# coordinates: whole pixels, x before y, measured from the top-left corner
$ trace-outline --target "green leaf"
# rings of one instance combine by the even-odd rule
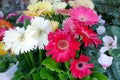
[[[60,80],[67,80],[68,78],[67,74],[65,72],[63,73],[59,73],[59,76]]]
[[[36,68],[32,68],[34,69],[31,69],[29,73],[28,72],[27,76],[30,76],[36,72]]]
[[[4,72],[7,68],[8,70],[9,65],[10,64],[3,61],[0,61],[0,72]]]
[[[65,62],[65,66],[67,70],[68,69],[69,71],[70,62]]]
[[[24,78],[23,74],[19,71],[17,71],[17,73],[16,71],[12,80],[22,80],[20,79]]]
[[[32,74],[33,78],[33,80],[40,80],[40,73],[39,72],[37,73]]]
[[[98,79],[94,77],[95,78],[91,78],[91,80],[98,80]]]
[[[117,36],[118,40],[117,38],[119,46],[120,44],[120,27],[116,26],[109,26],[112,27],[111,30],[114,35]]]
[[[104,74],[98,73],[96,72],[92,74],[91,77],[95,78],[99,80],[109,80]]]
[[[6,55],[0,56],[0,72],[4,72],[5,71],[10,67],[11,67],[12,64],[16,63],[17,59],[16,61],[16,56],[15,56],[8,54]]]
[[[114,60],[120,60],[120,48],[119,47],[115,49],[111,49],[109,52],[114,58]]]
[[[115,79],[116,80],[120,80],[120,61],[114,61],[112,64],[111,68],[112,68],[113,75],[112,75]]]
[[[56,62],[52,59],[48,57],[48,58],[45,59],[42,63],[42,65],[44,65],[52,71],[55,71],[59,73],[64,71],[61,70],[60,64]]]
[[[54,80],[58,79],[56,78],[56,74],[48,69],[44,67],[44,69],[43,67],[40,71],[40,75],[42,79]]]
[[[30,20],[26,19],[25,18],[24,26],[25,30],[30,23]]]
[[[76,80],[71,74],[69,71],[67,73],[70,80]]]
[[[85,77],[81,80],[90,80],[90,76],[86,76],[88,77]]]

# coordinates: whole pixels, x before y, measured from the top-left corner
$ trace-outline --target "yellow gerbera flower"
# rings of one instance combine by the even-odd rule
[[[53,11],[51,3],[47,1],[40,1],[39,0],[38,5],[39,10],[41,10],[45,9],[46,11],[42,13],[47,14],[48,14],[52,12]]]
[[[32,3],[30,5],[29,4],[27,8],[28,10],[23,12],[24,14],[32,17],[37,16],[41,16],[39,15],[45,14],[46,16],[46,14],[50,15],[53,11],[51,3],[47,1],[38,1],[40,2]]]
[[[4,43],[2,42],[0,42],[0,55],[4,55],[8,53],[8,52],[3,49],[4,45]]]
[[[29,4],[27,7],[28,10],[31,11],[36,12],[37,11],[39,6],[38,7],[38,3],[31,3],[33,4]]]

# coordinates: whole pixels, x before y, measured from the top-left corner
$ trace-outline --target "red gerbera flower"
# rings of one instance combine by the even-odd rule
[[[70,70],[72,74],[75,78],[80,78],[80,79],[93,73],[92,72],[92,71],[88,69],[90,68],[94,68],[94,64],[91,64],[87,62],[90,60],[90,57],[83,55],[81,55],[79,59],[80,60],[76,59],[72,62],[71,61]]]
[[[87,26],[80,26],[79,24],[77,25],[76,23],[76,33],[78,33],[82,38],[82,42],[84,42],[84,46],[86,47],[90,45],[91,44],[92,45],[96,45],[96,47],[100,44],[102,44],[102,41],[96,36],[98,36],[92,29]]]
[[[11,23],[5,20],[0,20],[0,41],[1,41],[4,35],[4,32],[10,28],[12,28],[13,27]]]
[[[73,20],[78,22],[82,25],[87,25],[91,26],[97,23],[98,23],[99,19],[98,15],[95,13],[95,11],[89,8],[80,6],[72,9],[71,8],[70,15],[70,16]]]
[[[4,36],[4,32],[8,29],[4,28],[0,28],[0,40],[1,42]]]
[[[70,59],[75,57],[76,53],[76,50],[79,50],[80,42],[76,41],[76,39],[72,36],[63,31],[59,30],[58,30],[54,33],[50,33],[49,36],[49,42],[47,46],[45,47],[47,51],[48,49],[47,55],[52,55],[52,58],[56,60],[58,62],[64,62],[70,60]]]

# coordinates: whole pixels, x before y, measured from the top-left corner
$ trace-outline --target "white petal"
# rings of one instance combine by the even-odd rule
[[[112,47],[110,48],[114,49],[117,48],[117,38],[118,37],[114,36],[114,42],[112,43]]]
[[[111,65],[112,63],[113,57],[108,56],[105,54],[101,54],[99,58],[98,57],[98,62],[101,64],[104,69],[105,69]]]
[[[109,46],[110,44],[114,42],[113,38],[110,36],[105,36],[104,35],[103,40],[105,46]]]
[[[98,34],[101,34],[105,33],[106,30],[104,26],[100,26],[96,29]]]
[[[100,48],[100,53],[104,53],[110,49],[110,47],[106,46],[104,46]]]

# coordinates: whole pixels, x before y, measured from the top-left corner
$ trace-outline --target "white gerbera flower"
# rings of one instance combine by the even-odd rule
[[[29,33],[30,31],[23,29],[25,28],[16,27],[16,29],[15,30],[11,29],[5,32],[5,37],[4,35],[3,41],[5,44],[5,50],[9,50],[10,49],[13,53],[19,55],[17,54],[27,52],[34,49],[37,43],[37,41],[33,38],[31,37],[32,33],[33,32]]]
[[[31,21],[31,25],[28,26],[29,31],[34,31],[33,38],[35,38],[37,41],[37,45],[38,43],[37,47],[38,45],[39,49],[44,49],[44,45],[47,45],[48,43],[48,33],[53,30],[51,29],[50,25],[50,21],[48,20],[46,20],[42,17],[34,17]]]

